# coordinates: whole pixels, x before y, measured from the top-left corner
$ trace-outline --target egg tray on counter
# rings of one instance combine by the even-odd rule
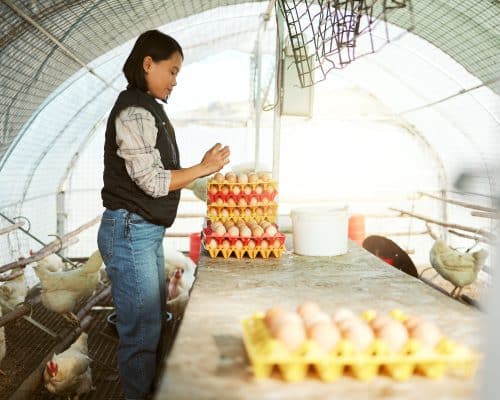
[[[398,381],[404,381],[417,374],[433,379],[441,378],[447,373],[462,377],[470,377],[475,375],[481,355],[446,338],[442,339],[433,350],[423,349],[418,341],[410,339],[398,353],[392,353],[384,342],[377,339],[363,352],[357,351],[349,341],[341,340],[331,352],[325,353],[313,340],[307,340],[294,352],[289,351],[282,342],[273,338],[266,327],[263,313],[257,313],[242,321],[244,344],[256,378],[269,378],[272,374],[273,370],[277,369],[285,381],[292,382],[304,380],[310,370],[314,371],[319,379],[326,382],[334,381],[344,374],[352,375],[357,379],[365,381],[373,378],[379,374],[385,374]]]
[[[259,255],[266,259],[272,255],[277,258],[281,257],[283,253],[286,249],[284,244],[285,242],[285,235],[279,232],[275,235],[271,237],[265,234],[260,237],[231,237],[226,233],[221,236],[214,236],[210,227],[203,230],[203,244],[212,259],[220,254],[226,259],[234,254],[239,259],[243,258],[246,254],[249,258],[254,259]],[[262,248],[260,245],[263,239],[270,241],[276,242],[277,239],[280,243],[280,247],[274,247],[274,244],[270,243],[268,247]],[[209,243],[212,239],[216,240],[218,245],[216,248],[210,247]],[[222,244],[223,240],[229,240],[231,246],[225,249]],[[235,244],[237,240],[241,240],[243,244],[243,248],[237,248]],[[251,239],[255,242],[255,248],[248,248],[248,243]]]

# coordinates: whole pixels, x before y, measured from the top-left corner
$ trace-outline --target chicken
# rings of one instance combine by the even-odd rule
[[[28,288],[25,277],[24,273],[17,278],[7,281],[0,286],[0,305],[4,313],[6,313],[12,310],[17,306],[24,303],[26,296],[28,292]]]
[[[437,239],[430,252],[430,262],[433,268],[445,279],[452,283],[455,287],[450,295],[459,297],[463,287],[472,283],[476,280],[478,274],[488,255],[488,251],[482,250],[471,253],[462,253],[450,248],[443,240]]]
[[[74,343],[65,351],[59,354],[54,354],[51,360],[47,362],[43,374],[43,379],[44,385],[49,392],[60,396],[64,396],[69,399],[78,400],[80,395],[87,393],[93,389],[90,365],[91,360],[88,355],[87,339],[88,337],[87,333],[82,333]]]
[[[0,367],[2,362],[2,361],[6,354],[6,341],[4,327],[0,327]],[[2,311],[0,307],[0,317],[2,317]],[[1,371],[0,369],[0,373],[4,373]]]
[[[92,295],[97,287],[100,276],[100,269],[103,261],[99,251],[95,251],[89,258],[86,263],[82,266],[72,270],[55,272],[51,272],[39,266],[34,267],[35,272],[40,280],[42,288],[41,299],[43,304],[47,309],[61,314],[71,322],[75,322],[79,324],[79,320],[72,312],[79,301]]]
[[[188,257],[177,251],[173,250],[167,252],[165,259],[165,271],[166,275],[169,279],[168,292],[168,298],[167,305],[169,310],[177,316],[179,316],[183,314],[189,298],[189,293],[195,279],[196,264]]]
[[[42,259],[37,261],[37,266],[41,267],[39,268],[44,268],[51,272],[56,272],[61,271],[64,269],[64,265],[65,265],[63,261],[60,257],[55,254],[50,254]],[[33,255],[33,251],[30,250],[30,255]]]

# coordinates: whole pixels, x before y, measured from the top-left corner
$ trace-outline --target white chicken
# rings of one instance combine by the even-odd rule
[[[168,293],[168,299],[167,304],[170,311],[176,315],[182,315],[186,307],[189,297],[189,293],[195,279],[196,264],[188,257],[184,256],[181,252],[174,250],[166,251],[165,262],[165,272],[166,276],[169,280]]]
[[[1,365],[2,361],[6,354],[6,343],[4,327],[0,327],[0,367]],[[2,317],[2,311],[0,307],[0,317]]]
[[[443,240],[437,239],[430,252],[430,262],[433,268],[445,279],[452,283],[455,287],[450,295],[459,297],[463,287],[472,283],[476,280],[478,274],[488,255],[487,250],[480,250],[476,252],[468,253],[462,253],[449,247]]]
[[[87,333],[82,333],[74,343],[65,351],[59,354],[54,354],[51,360],[47,362],[43,374],[43,379],[44,385],[49,392],[61,396],[65,396],[69,399],[78,400],[80,395],[87,393],[93,389],[90,365],[91,360],[88,355],[87,339],[88,337]]]
[[[0,305],[4,313],[6,313],[12,310],[17,306],[24,303],[26,296],[28,292],[28,288],[23,270],[23,274],[14,279],[7,281],[0,286]]]
[[[51,272],[56,272],[61,271],[64,269],[64,265],[65,265],[63,261],[60,257],[55,254],[51,254],[38,261],[37,260],[36,264],[38,267],[43,268]],[[30,255],[33,255],[33,253],[30,249]]]
[[[75,269],[66,271],[52,272],[38,266],[34,268],[35,272],[40,280],[42,289],[41,298],[43,304],[47,309],[61,314],[72,323],[79,323],[78,319],[72,312],[79,301],[92,295],[97,287],[100,276],[100,271],[103,261],[99,251],[95,251],[89,258],[84,265]]]

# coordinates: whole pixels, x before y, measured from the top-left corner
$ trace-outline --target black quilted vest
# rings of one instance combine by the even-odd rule
[[[109,116],[105,135],[104,158],[104,186],[101,192],[104,207],[115,210],[121,208],[138,214],[150,222],[167,227],[171,226],[176,216],[180,195],[180,190],[170,191],[167,196],[154,198],[146,194],[132,180],[128,174],[125,165],[125,161],[116,154],[118,148],[116,141],[115,121],[120,112],[127,107],[134,106],[142,107],[151,112],[154,117],[158,131],[156,143],[156,147],[159,151],[164,168],[168,170],[180,169],[178,148],[175,138],[175,132],[162,107],[153,97],[137,89],[127,89],[120,94]]]

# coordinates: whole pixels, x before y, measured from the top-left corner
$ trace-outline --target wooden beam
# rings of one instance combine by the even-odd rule
[[[78,240],[76,237],[78,234],[94,225],[100,221],[101,216],[98,216],[72,231],[53,241],[28,258],[23,258],[0,267],[0,273],[5,272],[14,268],[21,268],[28,264],[39,260],[51,254],[55,253],[68,246],[77,242]]]
[[[475,211],[471,211],[471,215],[473,216],[485,218],[494,219],[500,219],[500,216],[498,212],[489,212]]]
[[[479,234],[491,240],[495,240],[496,236],[489,232],[482,229],[477,229],[470,227],[465,226],[456,224],[447,223],[430,218],[411,212],[391,207],[390,209],[410,216],[427,222],[442,226],[449,228],[462,230],[468,232]]]
[[[448,199],[444,199],[441,197],[424,192],[418,192],[419,195],[424,196],[438,200],[443,201],[447,203],[456,205],[477,210],[488,212],[497,212],[497,210],[493,208],[464,202],[456,200]]]
[[[25,222],[23,221],[19,221],[7,227],[3,228],[0,229],[0,235],[2,235],[8,233],[17,229],[23,226]]]

